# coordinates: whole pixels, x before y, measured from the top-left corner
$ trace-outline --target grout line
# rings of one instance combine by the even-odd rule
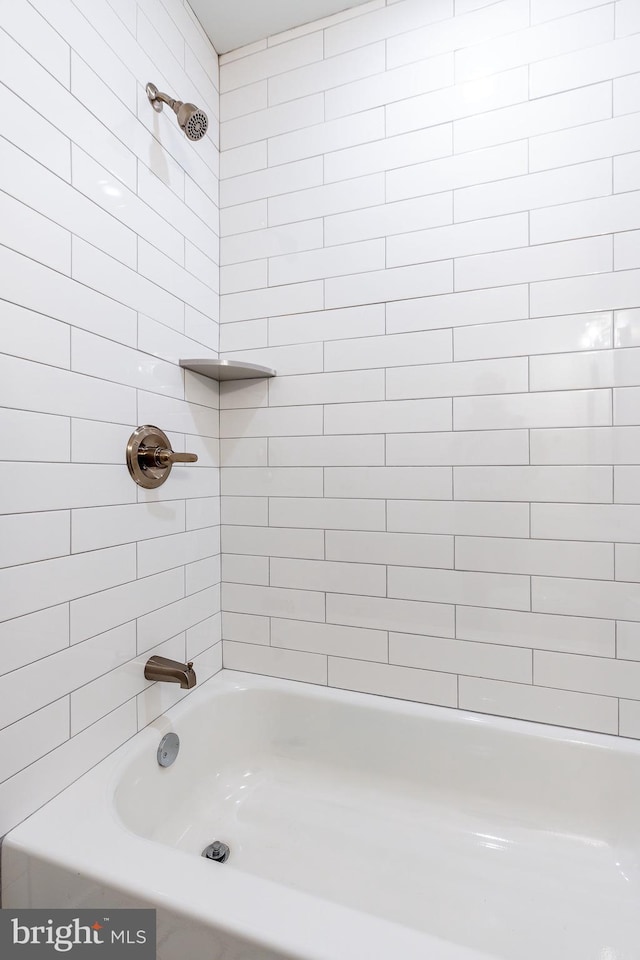
[[[535,667],[536,663],[535,650],[531,648],[531,684],[536,687],[535,678]]]

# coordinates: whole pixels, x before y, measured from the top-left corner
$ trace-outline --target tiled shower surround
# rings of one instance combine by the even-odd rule
[[[13,0],[0,11],[0,171],[0,458],[0,835],[183,696],[177,687],[144,682],[143,663],[152,652],[194,661],[200,680],[227,667],[640,738],[640,73],[640,6],[636,0],[409,0],[373,2],[223,56],[219,85],[217,56],[183,0]],[[122,460],[128,435],[145,421],[167,430],[175,446],[198,453],[198,465],[176,468],[166,486],[146,494],[131,482]],[[278,378],[223,386],[219,419],[217,385],[177,367],[180,356],[214,356],[221,354],[276,366]],[[169,111],[155,115],[143,94],[147,80],[208,110],[212,134],[199,144],[186,142]],[[218,117],[221,111],[221,332],[218,339]],[[219,507],[223,526],[224,644],[219,644]],[[223,466],[219,499],[218,426]]]
[[[636,0],[407,0],[364,6],[221,57],[221,349],[224,355],[274,365],[278,378],[223,388],[221,417],[224,664],[234,668],[473,710],[640,738],[640,111],[640,3]]]
[[[10,0],[0,5],[0,193],[0,733],[0,836],[184,695],[176,685],[147,683],[143,663],[152,652],[183,660],[193,656],[200,680],[220,668],[219,591],[218,386],[177,367],[178,357],[218,355],[217,55],[181,0],[73,0]],[[194,467],[176,467],[165,486],[146,493],[129,479],[123,452],[132,429],[147,421],[166,430],[177,449],[195,451],[201,459]],[[154,114],[143,91],[147,81],[203,106],[210,115],[212,137],[196,145],[184,140],[171,111]]]

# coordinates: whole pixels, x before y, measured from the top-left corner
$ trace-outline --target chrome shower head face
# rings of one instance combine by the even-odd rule
[[[208,126],[208,118],[206,113],[191,103],[182,103],[177,111],[177,117],[180,128],[183,130],[188,139],[194,141],[198,141],[205,136]]]

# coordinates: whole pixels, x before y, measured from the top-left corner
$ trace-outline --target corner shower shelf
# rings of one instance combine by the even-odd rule
[[[273,369],[262,365],[233,360],[219,359],[185,359],[178,361],[181,367],[217,381],[224,381],[274,377],[277,372]]]

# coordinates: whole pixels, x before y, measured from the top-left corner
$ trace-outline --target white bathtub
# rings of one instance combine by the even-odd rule
[[[222,672],[9,834],[2,848],[4,906],[154,906],[158,908],[159,958],[166,960],[487,960],[638,960],[640,956],[640,743],[230,672]],[[179,757],[170,768],[159,768],[155,754],[161,736],[174,729],[182,739]],[[216,838],[231,845],[231,859],[222,865],[201,858],[203,847]]]

